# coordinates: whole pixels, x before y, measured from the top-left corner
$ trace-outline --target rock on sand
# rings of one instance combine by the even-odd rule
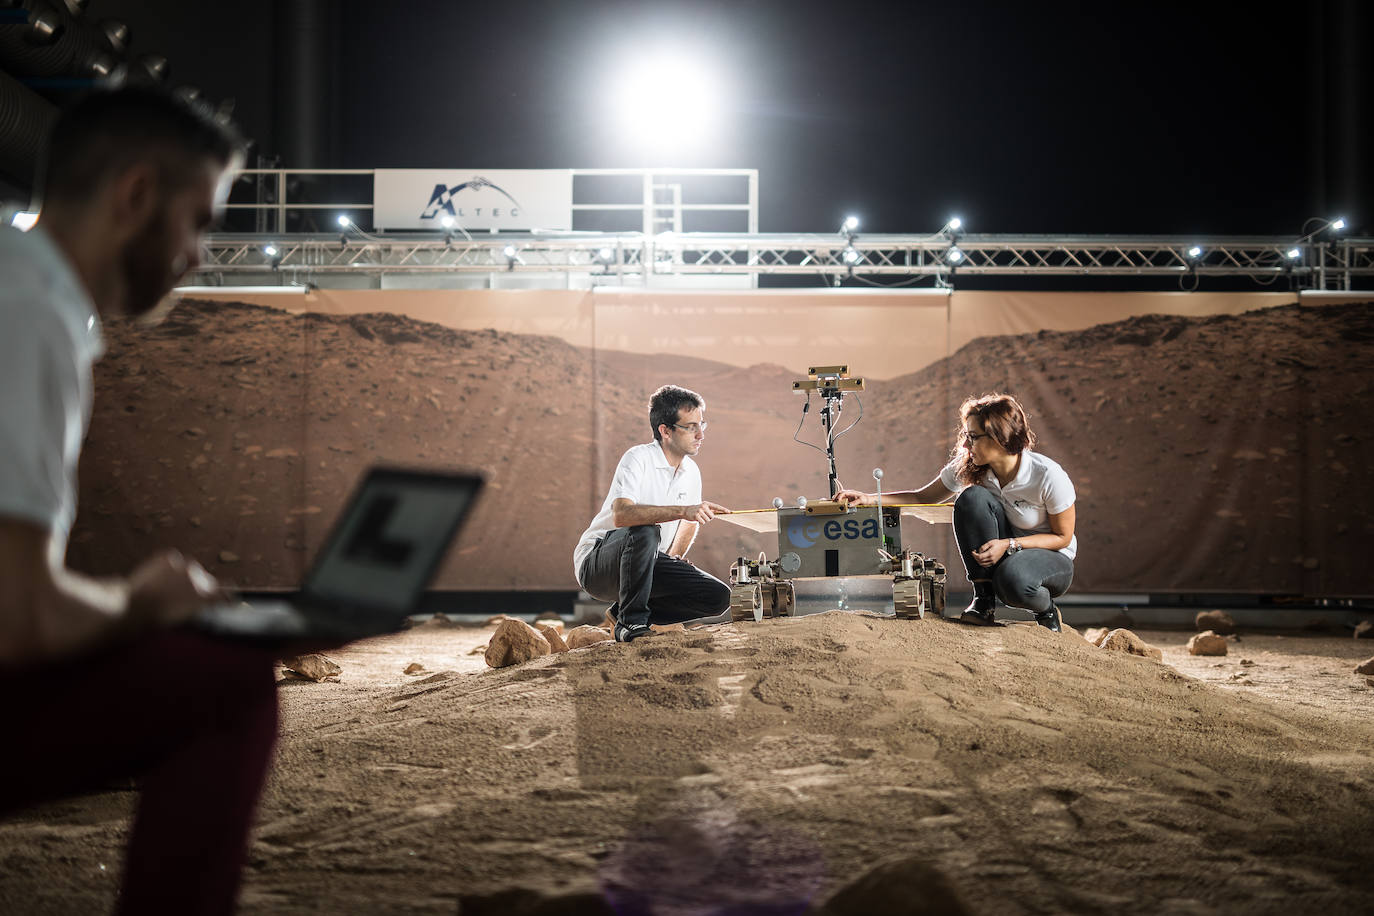
[[[1374,675],[1374,657],[1372,657],[1355,668],[1355,673],[1359,674]]]
[[[535,627],[545,638],[549,643],[551,652],[556,653],[562,653],[568,651],[568,647],[561,635],[559,629],[542,622],[536,621]]]
[[[551,648],[548,640],[538,631],[522,620],[507,617],[499,626],[489,642],[484,655],[485,661],[490,667],[497,668],[520,664],[540,656],[550,654]]]
[[[612,641],[614,637],[607,629],[590,625],[583,625],[575,628],[567,634],[566,641],[568,649],[577,649],[603,642]]]
[[[337,678],[342,669],[335,661],[321,654],[307,654],[299,656],[281,659],[284,672],[288,677],[317,682],[321,682],[329,678]]]
[[[1102,649],[1121,652],[1162,661],[1162,651],[1158,648],[1149,645],[1128,629],[1118,628],[1106,633],[1098,645]]]
[[[1218,610],[1200,611],[1195,617],[1194,625],[1196,630],[1201,632],[1210,630],[1216,634],[1224,636],[1236,633],[1236,624],[1233,618],[1228,613]]]
[[[1226,656],[1228,651],[1228,643],[1224,637],[1210,630],[1196,634],[1188,642],[1186,647],[1190,654],[1196,656]]]

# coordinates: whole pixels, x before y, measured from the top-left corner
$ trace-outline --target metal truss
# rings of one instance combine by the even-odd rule
[[[894,235],[825,235],[580,233],[556,235],[502,235],[471,238],[425,234],[376,236],[352,229],[340,235],[283,237],[257,234],[221,234],[210,237],[199,280],[235,283],[250,274],[276,273],[286,282],[329,284],[328,276],[344,273],[375,277],[398,274],[490,274],[502,272],[589,277],[589,282],[653,285],[655,277],[747,276],[755,283],[763,276],[860,277],[887,284],[928,279],[943,285],[958,276],[1057,277],[1245,277],[1263,284],[1286,276],[1302,289],[1349,290],[1374,286],[1374,238],[1300,242],[1278,237],[1231,237],[1206,240],[1166,236]]]

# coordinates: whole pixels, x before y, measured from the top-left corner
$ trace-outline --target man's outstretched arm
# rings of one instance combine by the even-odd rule
[[[719,514],[727,514],[731,511],[723,506],[707,501],[696,504],[677,506],[659,506],[636,503],[628,498],[618,498],[612,501],[613,520],[616,527],[629,527],[682,520],[699,524],[704,524]]]

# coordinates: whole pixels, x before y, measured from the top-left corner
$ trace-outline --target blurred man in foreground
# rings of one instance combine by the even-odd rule
[[[103,352],[102,323],[145,316],[200,259],[200,247],[240,156],[234,135],[202,112],[153,89],[124,89],[91,95],[62,114],[49,141],[40,221],[29,233],[0,228],[0,505],[0,705],[6,710],[5,751],[0,756],[0,814],[46,798],[98,787],[113,777],[136,776],[140,789],[118,905],[119,912],[223,913],[233,910],[249,829],[276,738],[277,708],[270,651],[218,642],[177,626],[219,595],[218,583],[198,565],[173,551],[151,556],[124,579],[93,580],[65,568],[67,537],[76,514],[76,463],[91,412],[93,363]],[[191,676],[171,677],[171,665]]]

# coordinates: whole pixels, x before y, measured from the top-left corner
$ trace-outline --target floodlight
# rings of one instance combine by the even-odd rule
[[[1196,259],[1200,257],[1202,253],[1202,249],[1198,246],[1194,245],[1188,249],[1187,254],[1190,259]]]
[[[1286,252],[1286,257],[1291,260],[1297,260],[1301,255],[1301,250],[1295,247]]]
[[[956,246],[951,246],[946,253],[946,259],[952,264],[956,264],[962,261],[964,257],[964,253]]]
[[[616,101],[615,112],[623,139],[647,153],[681,155],[684,148],[704,149],[716,136],[716,125],[721,115],[722,82],[717,75],[720,71],[700,48],[651,48],[628,62],[612,77],[613,81],[607,88],[607,96]]]
[[[451,228],[454,224],[455,220],[452,214],[446,213],[440,217],[440,223],[442,227],[446,229]]]
[[[1342,218],[1338,218],[1331,222],[1330,228],[1336,231],[1343,231],[1346,227],[1346,221]]]
[[[949,229],[957,231],[961,229],[962,225],[961,217],[955,216],[949,219],[947,226]]]
[[[597,257],[600,262],[607,265],[611,264],[615,258],[615,250],[609,247],[603,247],[598,250]]]
[[[337,222],[339,226],[346,229],[352,224],[351,218],[344,214],[340,214],[337,218]]]
[[[852,215],[848,215],[842,223],[842,232],[851,232],[856,231],[859,225],[859,217]]]
[[[263,248],[263,253],[269,257],[275,257],[279,252],[275,246],[269,244]]]
[[[858,250],[851,246],[846,246],[842,253],[842,257],[845,263],[852,266],[858,263],[862,259],[862,255]]]
[[[507,262],[507,270],[512,271],[519,260],[518,255],[518,249],[513,245],[506,245],[502,252]]]

